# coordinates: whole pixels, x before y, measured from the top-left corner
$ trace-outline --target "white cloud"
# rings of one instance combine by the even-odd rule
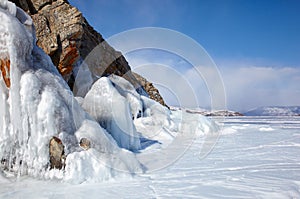
[[[221,66],[220,69],[221,76],[223,80],[226,94],[228,108],[239,111],[246,111],[252,108],[270,105],[281,105],[285,106],[294,105],[300,105],[300,68],[284,67],[277,68],[273,67],[253,66],[250,65],[241,67],[237,66]],[[203,84],[203,82],[199,84],[201,77],[197,76],[193,71],[193,69],[189,69],[185,74],[195,89],[199,99],[203,99],[203,105],[207,106],[209,103],[208,93],[207,89]],[[199,71],[204,70],[210,70],[210,68],[197,67]],[[212,78],[210,82],[215,81]],[[211,85],[207,85],[208,89]],[[212,69],[210,72],[214,72]]]
[[[187,107],[210,107],[210,96],[206,87],[205,83],[200,75],[197,71],[193,70],[191,65],[185,61],[173,55],[167,54],[161,54],[157,56],[148,52],[142,52],[126,55],[126,58],[129,62],[133,70],[134,71],[142,75],[150,81],[154,83],[157,88],[160,89],[160,92],[168,104],[171,105]]]
[[[154,83],[158,88],[163,87],[166,89],[160,91],[163,96],[169,105],[179,105],[185,107],[194,107],[198,105],[198,96],[199,92],[195,92],[195,86],[191,84],[190,79],[186,75],[179,72],[174,68],[167,65],[151,63],[151,64],[140,65],[140,66],[135,68],[135,71],[140,74],[147,78],[149,81]],[[171,99],[175,97],[177,99]]]
[[[222,66],[222,76],[224,80],[227,96],[228,107],[232,109],[244,111],[258,106],[275,105],[300,105],[300,88],[299,84],[300,70],[299,68],[283,67],[278,68],[272,67],[264,67],[246,66],[240,67],[236,66],[232,67],[228,67]]]
[[[245,63],[234,63],[219,65],[220,73],[223,80],[227,99],[227,107],[232,110],[245,111],[259,106],[274,105],[300,105],[300,68],[290,67],[281,67],[257,66],[253,64],[249,64]],[[141,56],[128,56],[129,63],[139,72],[148,79],[169,89],[162,89],[161,92],[163,96],[169,104],[174,105],[178,103],[183,106],[192,107],[198,106],[205,107],[210,107],[212,98],[208,89],[215,86],[216,76],[213,68],[205,67],[200,67],[194,68],[181,60],[168,57],[169,56],[148,56],[146,53]],[[200,74],[204,74],[207,78],[206,83]],[[174,100],[174,95],[181,100]],[[139,65],[143,67],[138,69]],[[212,97],[218,97],[218,94]]]

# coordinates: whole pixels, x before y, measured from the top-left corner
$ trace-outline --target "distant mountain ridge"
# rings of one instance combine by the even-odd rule
[[[188,113],[196,114],[200,114],[206,116],[238,116],[244,116],[243,114],[235,111],[227,110],[209,110],[201,108],[190,109],[186,108],[176,107],[170,107],[170,110],[182,110]]]
[[[300,116],[300,106],[262,106],[264,107],[259,107],[243,113],[246,116]]]

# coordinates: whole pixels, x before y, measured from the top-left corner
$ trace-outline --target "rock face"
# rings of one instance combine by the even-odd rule
[[[151,99],[152,99],[158,102],[163,105],[168,107],[165,103],[157,88],[154,87],[152,83],[149,82],[144,78],[140,75],[136,73],[133,72],[134,77],[136,78],[141,85],[146,91]]]
[[[53,63],[55,64],[62,75],[67,82],[70,79],[74,65],[79,58],[80,54],[79,50],[80,46],[80,41],[83,34],[83,30],[82,26],[83,22],[83,19],[80,12],[76,8],[72,7],[65,1],[60,0],[56,1],[48,0],[34,0],[30,1],[26,0],[13,0],[14,3],[30,14],[33,20],[35,26],[37,39],[37,45],[43,49],[51,58]]]
[[[97,46],[96,52],[94,49],[93,59],[89,59],[88,65],[92,74],[92,78],[95,80],[102,76],[106,76],[111,74],[115,74],[123,77],[133,84],[140,94],[142,94],[144,89],[152,99],[158,100],[161,104],[166,105],[157,91],[152,84],[138,81],[132,73],[128,63],[121,53],[116,51],[104,41],[103,37],[91,27],[78,9],[70,5],[67,0],[10,0],[31,15],[36,29],[37,45],[40,47],[51,57],[52,61],[72,89],[74,84],[75,76],[73,69],[89,56],[91,56],[91,51]],[[146,88],[138,88],[142,85],[151,85]]]

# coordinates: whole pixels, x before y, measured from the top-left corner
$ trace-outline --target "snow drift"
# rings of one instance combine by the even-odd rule
[[[9,60],[9,67],[1,68],[2,72],[0,83],[0,150],[1,170],[18,176],[25,175],[46,179],[51,179],[55,178],[74,183],[79,183],[89,181],[103,181],[119,175],[130,175],[143,171],[147,166],[141,164],[136,157],[136,152],[143,153],[144,149],[150,145],[162,145],[166,139],[170,143],[176,134],[181,131],[180,122],[167,108],[148,98],[139,95],[128,81],[118,76],[103,77],[96,81],[83,97],[75,97],[47,55],[35,45],[35,35],[31,18],[24,12],[13,4],[5,0],[0,0],[0,60]],[[63,149],[62,164],[64,165],[62,169],[51,169],[49,158],[49,141],[54,137],[62,143]],[[206,129],[214,129],[206,119],[200,119],[206,122],[196,128],[203,133],[208,133]],[[149,132],[157,132],[157,129],[165,129],[157,136],[150,136]],[[88,147],[81,147],[82,138],[89,142]]]

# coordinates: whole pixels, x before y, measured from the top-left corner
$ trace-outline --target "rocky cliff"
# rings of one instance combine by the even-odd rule
[[[32,18],[36,29],[37,45],[40,47],[51,57],[52,61],[68,84],[72,90],[76,74],[74,69],[77,66],[90,55],[91,51],[97,47],[94,51],[94,56],[89,57],[87,64],[91,71],[93,80],[96,81],[99,77],[114,74],[122,76],[134,85],[137,90],[140,94],[145,93],[143,90],[153,99],[164,105],[165,104],[157,89],[152,89],[155,87],[150,83],[141,83],[132,73],[129,64],[121,53],[113,49],[110,45],[106,43],[102,36],[91,27],[80,11],[76,8],[69,4],[67,0],[10,0],[29,14]],[[151,87],[142,87],[145,85],[151,85]],[[8,64],[3,62],[3,66]],[[4,74],[6,70],[2,70]]]
[[[158,102],[163,105],[168,107],[165,103],[157,88],[155,88],[153,84],[151,82],[147,81],[148,80],[144,78],[140,75],[136,73],[132,72],[132,73],[134,76],[145,90],[146,90],[150,98]]]

